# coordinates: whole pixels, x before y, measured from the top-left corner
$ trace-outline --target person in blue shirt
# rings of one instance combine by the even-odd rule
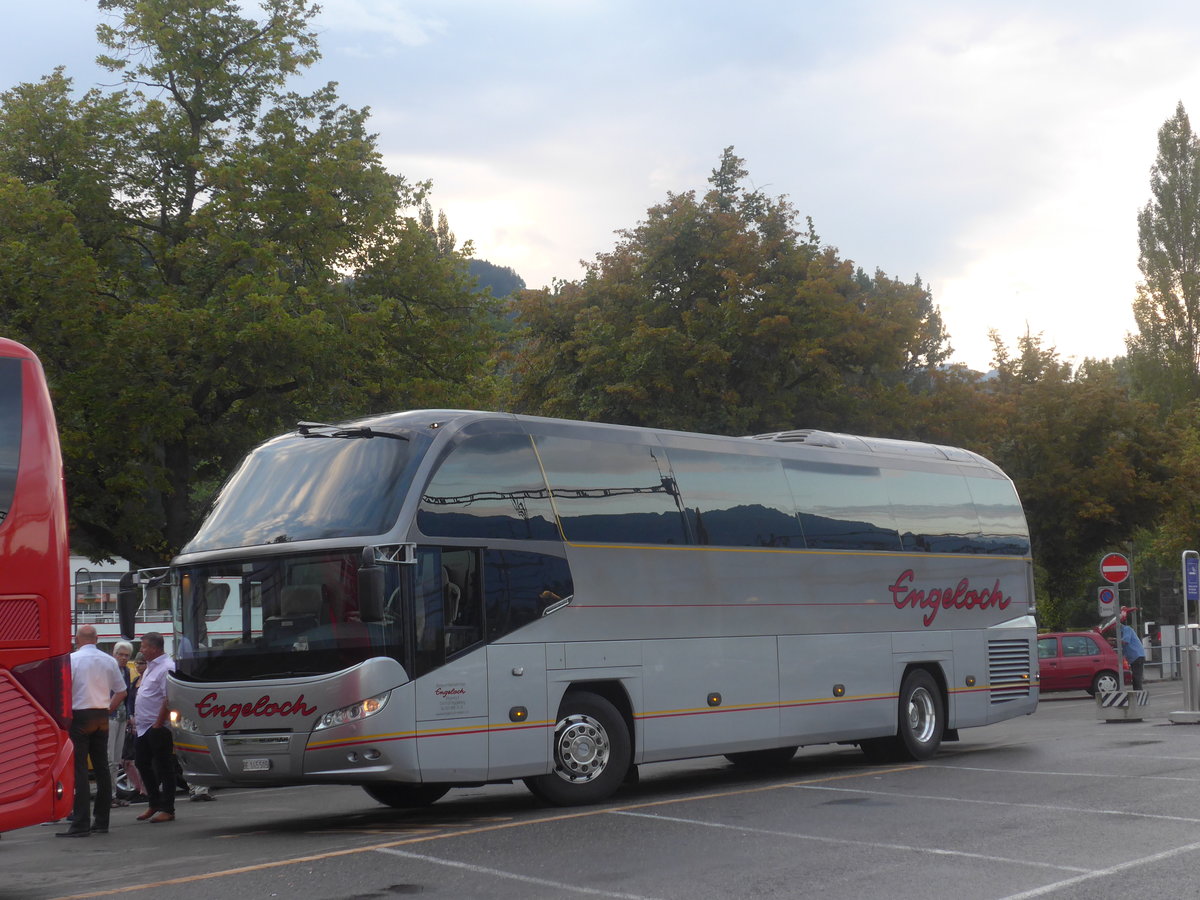
[[[1123,655],[1131,667],[1133,690],[1143,690],[1143,673],[1145,658],[1145,653],[1143,645],[1133,628],[1126,624],[1123,615],[1120,633]]]

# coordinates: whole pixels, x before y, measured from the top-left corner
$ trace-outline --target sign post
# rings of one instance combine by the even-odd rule
[[[1195,603],[1200,604],[1200,553],[1194,550],[1187,550],[1182,553],[1182,568],[1184,589],[1183,594],[1183,624],[1185,628],[1189,626],[1189,609],[1191,604]],[[1200,610],[1197,617],[1200,618]]]
[[[1099,588],[1098,603],[1102,616],[1112,610],[1117,657],[1118,685],[1116,692],[1097,693],[1097,705],[1101,718],[1107,721],[1121,719],[1141,721],[1141,707],[1145,706],[1146,696],[1144,691],[1129,691],[1125,689],[1121,609],[1119,602],[1119,585],[1130,578],[1132,568],[1129,559],[1121,553],[1107,553],[1100,561],[1100,575],[1110,585]]]

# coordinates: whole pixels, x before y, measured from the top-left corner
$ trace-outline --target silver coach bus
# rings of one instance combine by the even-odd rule
[[[1011,481],[987,459],[957,448],[808,431],[733,438],[483,412],[406,411],[338,426],[306,424],[253,450],[224,486],[198,533],[159,579],[171,590],[178,659],[169,694],[177,753],[189,782],[212,785],[351,784],[396,807],[431,804],[453,786],[522,779],[536,795],[554,804],[592,803],[609,795],[639,764],[719,754],[745,766],[786,762],[800,745],[855,742],[873,759],[927,759],[959,731],[1036,711],[1037,665],[1031,560],[1025,519]],[[241,609],[240,634],[209,635],[210,609]]]

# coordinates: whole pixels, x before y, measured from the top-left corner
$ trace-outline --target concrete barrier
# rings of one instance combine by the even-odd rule
[[[1097,693],[1096,702],[1099,717],[1105,721],[1142,721],[1147,711],[1149,694],[1144,690],[1119,690],[1115,691]]]

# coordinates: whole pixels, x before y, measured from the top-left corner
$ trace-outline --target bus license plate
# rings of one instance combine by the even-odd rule
[[[243,760],[242,768],[243,772],[260,771],[268,771],[271,767],[271,760],[268,758],[251,758]]]

